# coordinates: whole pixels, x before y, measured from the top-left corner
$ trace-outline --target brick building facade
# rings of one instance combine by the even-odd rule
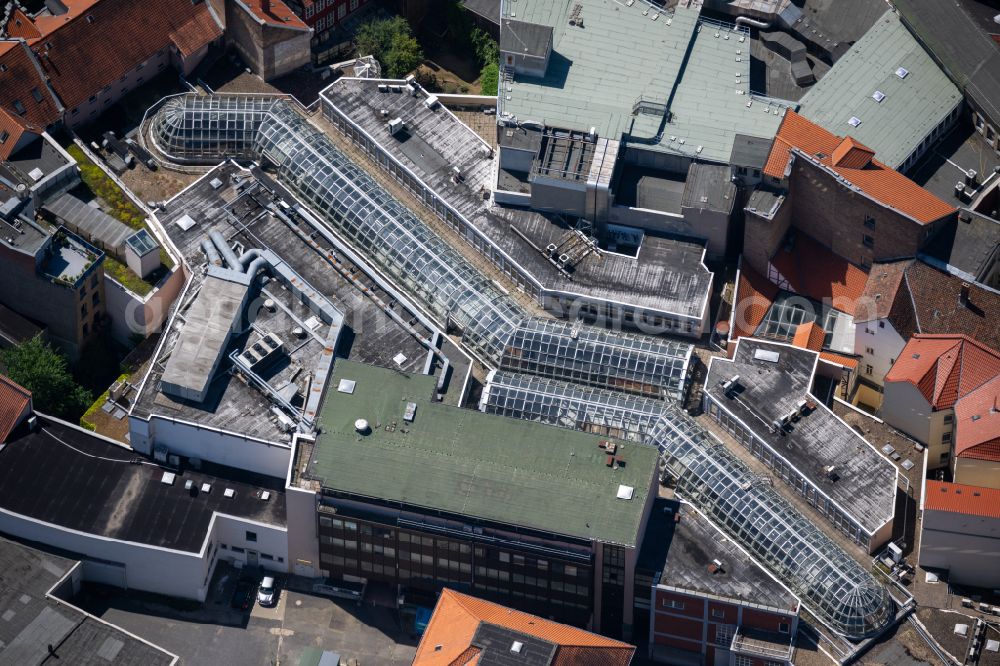
[[[784,199],[768,209],[747,207],[744,254],[749,265],[760,273],[767,275],[767,263],[792,225],[850,262],[867,270],[873,262],[915,256],[936,232],[956,218],[957,210],[895,171],[874,160],[874,151],[848,137],[839,137],[789,110],[782,123],[764,169],[765,179],[763,187],[782,192]]]

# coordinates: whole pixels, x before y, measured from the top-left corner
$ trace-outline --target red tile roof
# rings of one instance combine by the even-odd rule
[[[0,442],[4,442],[16,426],[19,418],[31,401],[31,392],[0,373]]]
[[[559,645],[551,666],[581,666],[593,664],[604,666],[627,666],[631,661],[635,650],[633,646],[567,625],[548,620],[445,588],[442,592],[432,617],[418,646],[412,666],[465,666],[479,662],[480,650],[470,643],[481,622],[504,627]]]
[[[779,179],[783,178],[793,152],[828,168],[883,205],[896,210],[922,223],[929,223],[954,213],[954,208],[898,172],[871,158],[871,150],[850,138],[844,139],[833,134],[792,111],[787,111],[778,132],[764,168],[764,173]]]
[[[825,337],[825,330],[813,321],[798,325],[795,332],[792,343],[794,346],[815,351],[821,351]]]
[[[16,8],[9,18],[6,28],[6,32],[9,37],[15,38],[34,39],[40,37],[41,34],[30,17],[25,14],[20,8]]]
[[[927,480],[925,490],[924,506],[925,510],[933,510],[992,518],[1000,518],[1000,490],[975,486]]]
[[[241,4],[247,7],[258,20],[274,27],[308,30],[308,26],[281,0],[241,0]],[[266,10],[264,5],[269,5]]]
[[[854,318],[856,324],[885,318],[889,317],[897,293],[903,280],[906,268],[913,262],[907,260],[894,262],[874,264],[869,271],[862,297],[855,309]]]
[[[778,292],[778,288],[744,262],[741,266],[734,307],[734,317],[732,335],[733,340],[743,337],[752,337],[769,310]]]
[[[789,290],[818,301],[829,301],[834,308],[853,315],[867,283],[868,275],[865,271],[837,255],[804,233],[796,232],[793,245],[783,244],[769,262],[788,282]]]
[[[885,377],[885,382],[905,382],[915,385],[934,410],[951,408],[959,401],[1000,375],[1000,352],[993,350],[965,335],[935,335],[919,334],[910,339]]]
[[[0,108],[0,160],[4,160],[8,159],[19,141],[27,129],[24,125],[2,108]]]
[[[852,357],[825,351],[821,351],[819,355],[820,360],[849,368],[856,371],[859,365],[858,359]]]
[[[955,407],[955,453],[956,457],[1000,462],[1000,373],[991,380],[958,401]]]
[[[70,11],[51,20],[36,22],[44,36],[32,42],[31,46],[56,92],[69,110],[76,107],[118,80],[158,52],[174,44],[183,55],[188,55],[220,36],[222,32],[209,10],[206,2],[193,3],[189,0],[157,0],[153,2],[135,2],[131,0],[86,0],[69,3]]]
[[[0,42],[0,64],[3,70],[0,74],[0,107],[23,126],[30,129],[35,128],[40,131],[60,119],[62,109],[45,83],[26,42],[18,40],[12,41]]]
[[[860,169],[868,167],[874,158],[875,151],[849,137],[842,140],[832,154],[832,164],[837,167]]]

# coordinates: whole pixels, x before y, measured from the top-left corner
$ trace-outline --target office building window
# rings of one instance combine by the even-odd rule
[[[257,533],[252,531],[246,531],[246,541],[249,542],[257,542]]]
[[[715,641],[716,645],[727,647],[731,644],[734,632],[734,625],[729,625],[721,624],[716,626]]]

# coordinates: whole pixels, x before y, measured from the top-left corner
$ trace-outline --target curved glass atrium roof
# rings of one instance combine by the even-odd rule
[[[718,524],[752,556],[794,592],[830,628],[855,640],[879,633],[894,617],[895,606],[885,587],[792,506],[774,488],[764,482],[689,416],[662,401],[588,387],[582,387],[548,379],[498,371],[492,374],[482,401],[483,410],[492,413],[606,434],[659,447],[671,474],[677,479],[677,491]]]
[[[343,153],[323,133],[306,121],[286,100],[254,96],[211,96],[187,95],[169,98],[154,116],[150,133],[160,152],[179,162],[212,162],[231,157],[259,160],[266,159],[278,167],[278,178],[376,264],[443,319],[455,324],[462,332],[465,344],[496,366],[509,367],[524,372],[656,396],[680,396],[692,345],[652,337],[613,332],[567,321],[532,316],[491,281]]]

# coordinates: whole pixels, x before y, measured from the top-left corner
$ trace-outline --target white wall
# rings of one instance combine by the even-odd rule
[[[0,531],[20,538],[34,541],[73,552],[85,557],[95,558],[123,564],[125,568],[127,587],[166,595],[203,600],[205,590],[203,582],[210,563],[200,554],[184,552],[117,540],[68,529],[42,522],[4,510],[0,510]]]
[[[1000,489],[1000,462],[985,460],[959,457],[954,459],[954,482],[956,483]]]
[[[171,596],[204,601],[215,559],[232,559],[233,551],[219,550],[218,542],[250,548],[282,558],[284,562],[261,560],[260,564],[266,568],[283,572],[287,571],[287,534],[284,528],[216,513],[213,517],[206,538],[198,554],[109,538],[65,528],[0,509],[0,532],[69,551],[84,558],[83,576],[86,580],[115,584],[122,580],[127,588]],[[246,541],[246,529],[256,532],[258,540],[255,544]],[[95,558],[106,562],[89,562],[86,558]]]
[[[881,416],[886,423],[910,436],[928,447],[927,464],[929,470],[949,465],[952,441],[943,441],[944,434],[953,432],[954,409],[948,409],[935,411],[915,385],[907,381],[886,382],[881,411]],[[950,423],[944,422],[950,418]]]
[[[265,569],[285,573],[289,571],[288,538],[286,529],[222,514],[216,514],[211,539],[217,545],[215,558],[232,562],[246,563],[248,559],[248,552],[252,551],[258,554],[258,564]],[[247,540],[247,531],[256,534],[257,541]],[[233,551],[233,546],[244,549],[242,553]],[[267,559],[261,555],[269,555],[272,559]],[[221,548],[222,543],[226,545],[226,549]]]
[[[861,356],[859,363],[859,376],[878,386],[884,386],[884,377],[889,371],[894,361],[902,351],[906,342],[896,331],[890,322],[886,318],[862,323],[857,323],[855,327],[855,344],[854,353]],[[872,373],[866,373],[868,364],[872,366]],[[870,354],[867,349],[873,350]]]
[[[145,337],[159,329],[165,320],[171,306],[183,287],[185,280],[184,271],[176,267],[160,281],[155,290],[143,297],[130,291],[114,279],[105,273],[105,308],[112,321],[112,335],[119,342],[127,345],[131,336],[137,333]]]
[[[129,415],[130,444],[137,450],[151,456],[157,446],[164,446],[172,453],[283,479],[286,475],[290,459],[291,444],[265,442],[240,435],[154,415],[148,420]]]
[[[948,570],[948,582],[987,588],[1000,588],[1000,519],[966,515],[957,513],[925,510],[919,560],[921,566]]]

